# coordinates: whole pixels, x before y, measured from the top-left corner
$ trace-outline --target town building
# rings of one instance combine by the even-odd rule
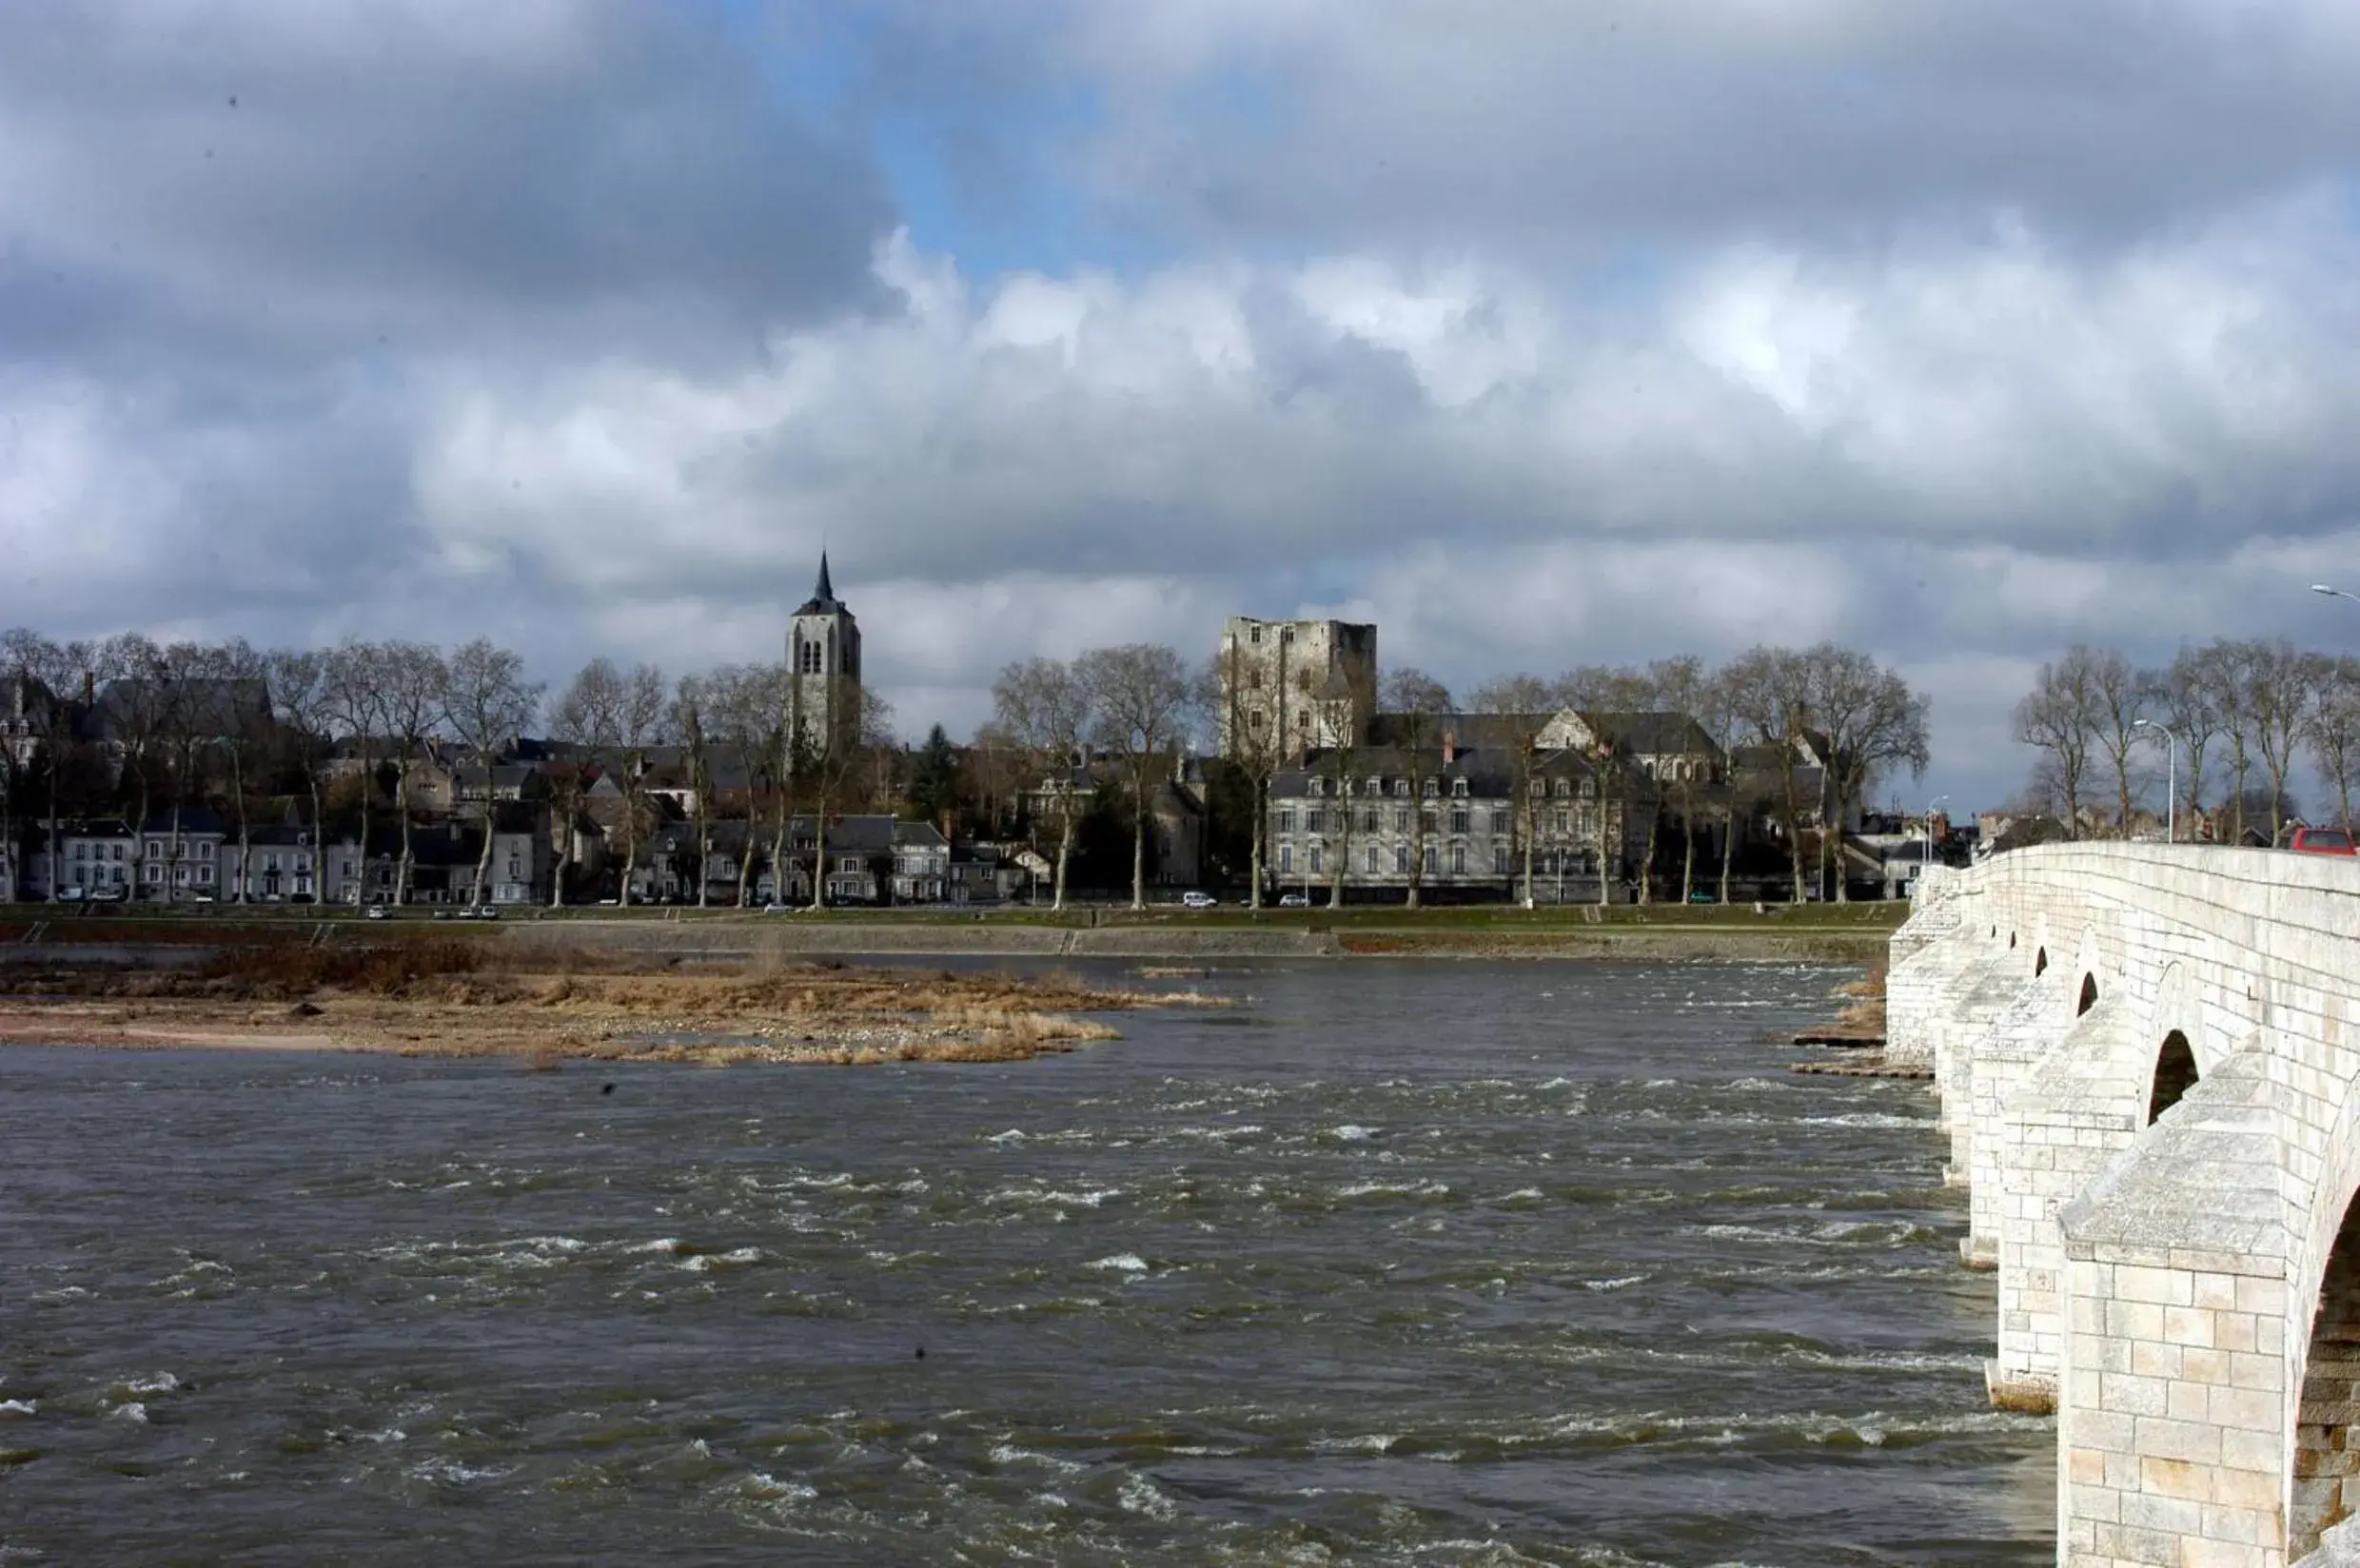
[[[1226,623],[1219,657],[1220,696],[1216,719],[1221,755],[1235,758],[1250,751],[1291,760],[1308,750],[1350,744],[1365,736],[1377,710],[1377,626],[1330,620],[1267,620],[1234,616]]]
[[[854,613],[835,596],[827,555],[823,549],[814,594],[792,616],[786,639],[793,725],[803,745],[815,753],[853,742],[857,737],[861,700],[861,637]]]
[[[1345,898],[1399,901],[1415,883],[1423,899],[1509,898],[1523,895],[1525,836],[1532,835],[1532,893],[1537,902],[1593,902],[1600,898],[1602,875],[1609,897],[1628,897],[1625,880],[1645,852],[1644,819],[1627,797],[1603,786],[1599,769],[1574,748],[1540,750],[1524,765],[1495,726],[1473,731],[1475,744],[1462,744],[1455,728],[1439,747],[1426,750],[1384,747],[1309,754],[1301,765],[1277,771],[1269,788],[1268,869],[1278,890],[1341,890]]]

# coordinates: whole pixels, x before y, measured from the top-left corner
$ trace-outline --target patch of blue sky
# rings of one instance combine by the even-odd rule
[[[1057,80],[1027,61],[992,56],[989,35],[926,36],[892,7],[848,5],[772,10],[753,0],[724,0],[785,107],[864,142],[892,194],[899,218],[921,251],[950,254],[972,282],[1032,269],[1055,276],[1089,267],[1131,275],[1168,261],[1172,252],[1094,197],[1082,175],[1088,146],[1104,126],[1099,98],[1087,85]]]

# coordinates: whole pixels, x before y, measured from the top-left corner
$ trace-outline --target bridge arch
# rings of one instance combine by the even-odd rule
[[[2033,972],[2036,978],[2043,976],[2048,967],[2048,956],[2046,948],[2042,947],[2036,951]]]
[[[2094,972],[2084,971],[2075,1007],[2075,1016],[2087,1014],[2098,1000],[2099,992]]]
[[[2151,1079],[2151,1088],[2145,1122],[2151,1126],[2182,1099],[2201,1077],[2188,1035],[2175,1028],[2166,1035],[2160,1045]]]
[[[2311,1302],[2295,1416],[2288,1518],[2289,1558],[2314,1551],[2323,1531],[2351,1516],[2360,1505],[2360,1422],[2351,1420],[2360,1393],[2360,1195],[2347,1202],[2321,1273],[2315,1300]]]

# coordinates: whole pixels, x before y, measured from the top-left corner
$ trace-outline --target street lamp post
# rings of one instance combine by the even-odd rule
[[[1933,857],[1932,819],[1935,808],[1946,802],[1950,798],[1946,794],[1937,796],[1929,802],[1923,823],[1923,833],[1924,851],[1921,860],[1920,878],[1930,869]]]
[[[2176,843],[2176,758],[2179,742],[2176,733],[2172,727],[2161,722],[2146,718],[2134,720],[2134,728],[2153,729],[2167,736],[2167,843]]]

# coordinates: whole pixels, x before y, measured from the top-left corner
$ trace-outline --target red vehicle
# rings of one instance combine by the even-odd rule
[[[2299,853],[2343,856],[2360,855],[2360,847],[2356,847],[2352,836],[2341,829],[2306,827],[2295,830],[2289,840],[2288,849]]]

